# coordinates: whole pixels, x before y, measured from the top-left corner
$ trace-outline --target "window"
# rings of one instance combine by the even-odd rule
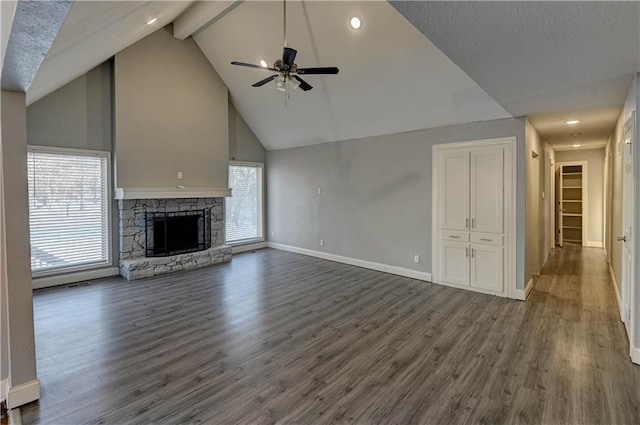
[[[101,152],[91,152],[68,149],[54,149],[30,147],[28,153],[28,174],[31,257],[31,268],[34,275],[60,271],[69,271],[107,265],[110,263],[109,248],[109,186],[108,181],[109,153]]]
[[[262,192],[262,177],[263,165],[258,163],[232,163],[229,167],[229,185],[232,190],[232,197],[226,199],[226,242],[234,244],[253,241],[260,241],[264,239],[262,221],[263,215]]]

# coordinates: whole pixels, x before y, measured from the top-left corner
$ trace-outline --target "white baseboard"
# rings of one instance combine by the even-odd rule
[[[431,273],[421,272],[400,267],[367,261],[313,250],[306,249],[268,241],[267,246],[271,248],[297,253],[314,257],[356,266],[383,272],[402,276],[424,281],[431,282],[432,277]]]
[[[619,315],[621,321],[624,322],[624,310],[622,306],[621,297],[618,287],[616,279],[610,263],[608,266],[611,280],[615,294],[616,302],[618,307]]]
[[[118,267],[107,267],[105,268],[69,273],[51,276],[46,276],[33,278],[33,289],[40,289],[55,286],[78,282],[97,279],[107,277],[116,276],[120,273]]]
[[[524,290],[522,289],[515,289],[514,292],[514,297],[512,298],[524,301],[527,299],[534,287],[533,278],[530,278],[530,279],[527,283]]]
[[[634,347],[632,347],[630,351],[630,353],[631,361],[636,364],[640,364],[640,348]]]
[[[587,241],[586,247],[592,247],[603,248],[604,246],[603,242],[595,241]]]
[[[40,383],[38,379],[10,388],[7,397],[7,409],[13,409],[33,401],[40,399]]]
[[[267,242],[259,242],[257,243],[238,245],[232,246],[232,254],[236,254],[249,251],[266,248],[267,246]]]

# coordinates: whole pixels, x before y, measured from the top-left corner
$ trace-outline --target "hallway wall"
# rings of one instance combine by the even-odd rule
[[[558,151],[556,155],[556,162],[583,161],[587,161],[588,176],[587,185],[587,203],[586,207],[588,210],[587,237],[586,241],[588,246],[597,247],[602,247],[604,240],[603,224],[604,194],[604,188],[602,183],[604,180],[604,172],[605,148],[595,149]]]

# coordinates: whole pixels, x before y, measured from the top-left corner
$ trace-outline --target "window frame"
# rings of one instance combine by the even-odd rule
[[[240,161],[233,160],[228,162],[228,174],[230,166],[243,167],[251,167],[259,169],[259,182],[258,186],[260,189],[259,195],[260,215],[260,236],[253,238],[248,238],[231,241],[227,241],[227,213],[226,206],[227,200],[225,197],[224,209],[225,207],[225,244],[231,246],[239,246],[262,242],[265,241],[265,196],[264,162]]]
[[[69,274],[79,272],[100,269],[113,266],[113,219],[112,176],[111,157],[112,153],[109,151],[82,149],[58,147],[35,145],[27,145],[27,168],[28,166],[28,152],[38,153],[97,157],[106,159],[105,174],[106,187],[104,201],[107,207],[106,232],[106,247],[107,257],[105,261],[75,266],[63,267],[40,271],[35,271],[31,270],[32,278],[44,277]],[[28,177],[27,178],[27,201],[30,202],[28,190],[29,186]],[[30,217],[29,215],[29,229],[30,227]],[[29,239],[31,238],[29,230]]]

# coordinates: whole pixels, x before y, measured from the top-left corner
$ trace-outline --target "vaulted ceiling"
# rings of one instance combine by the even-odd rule
[[[270,84],[256,89],[249,85],[271,74],[266,71],[230,66],[230,60],[253,62],[263,59],[270,63],[280,56],[282,45],[282,3],[269,1],[221,2],[157,1],[76,1],[28,92],[28,103],[43,97],[167,23],[190,19],[176,35],[182,38],[191,34],[228,87],[233,102],[259,139],[271,149],[407,131],[459,123],[527,114],[543,136],[558,146],[568,143],[568,131],[562,122],[568,116],[584,116],[583,135],[600,144],[611,129],[635,71],[640,70],[640,2],[544,2],[526,1],[504,2],[373,2],[288,1],[288,44],[299,51],[296,61],[301,67],[339,66],[338,76],[310,76],[306,79],[315,88],[309,92],[293,91],[286,103],[283,95]],[[353,15],[361,17],[363,24],[359,30],[350,29],[347,21]],[[152,26],[143,24],[152,16],[159,18]]]

